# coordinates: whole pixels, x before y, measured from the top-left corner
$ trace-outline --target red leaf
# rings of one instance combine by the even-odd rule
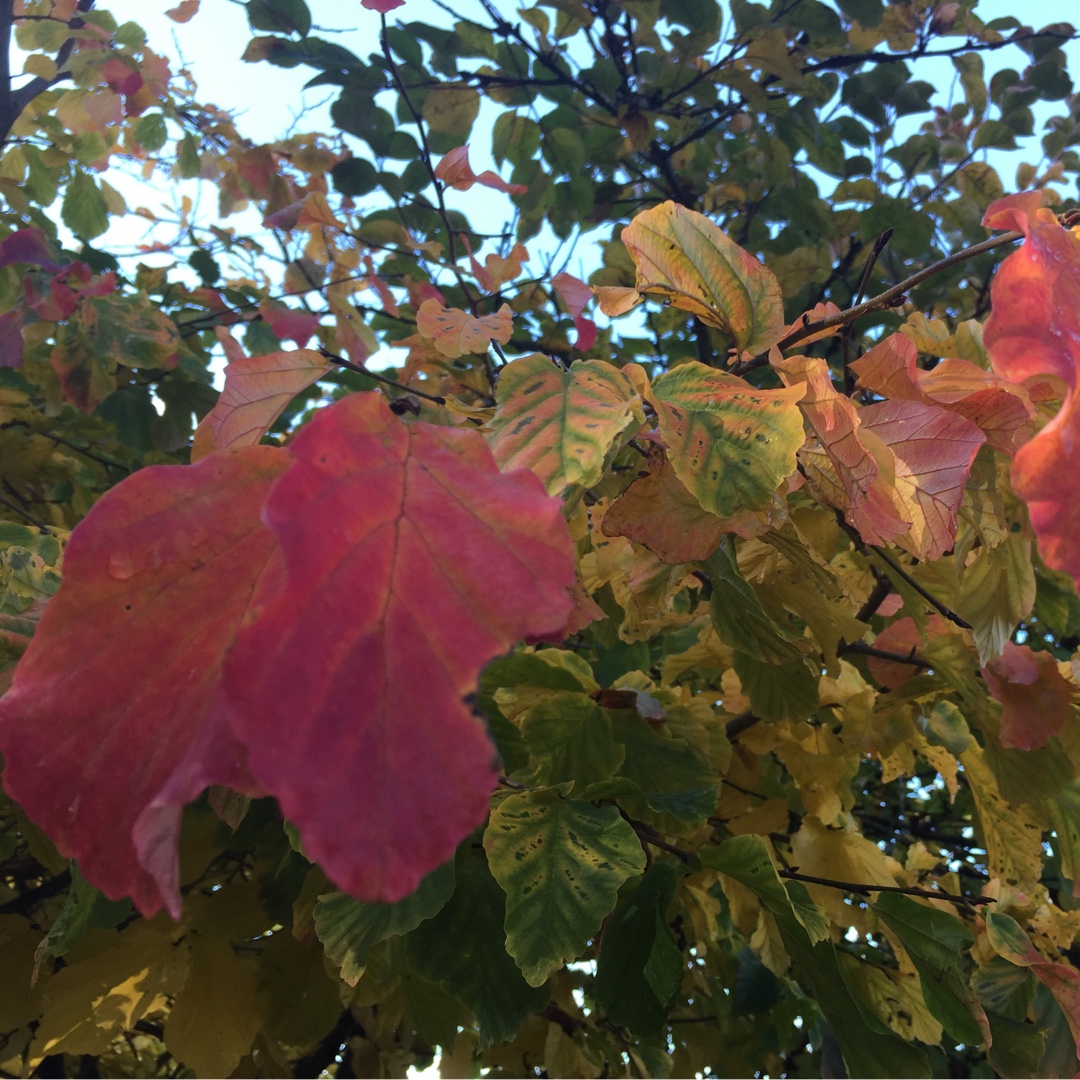
[[[382,13],[386,13],[404,5],[405,0],[361,0],[361,6],[369,10],[373,10]]]
[[[200,4],[200,0],[180,0],[180,3],[175,7],[167,10],[165,13],[169,18],[178,23],[186,23],[198,12]]]
[[[275,335],[282,340],[292,340],[301,350],[316,332],[320,322],[320,316],[263,301],[259,306],[260,314]]]
[[[480,174],[475,174],[470,166],[468,154],[468,143],[450,151],[444,155],[435,168],[435,176],[449,188],[457,190],[468,190],[477,183],[511,195],[522,195],[529,189],[524,185],[507,183],[492,171],[487,170]],[[397,7],[398,3],[392,3],[390,7]],[[372,0],[373,5],[377,0]],[[365,2],[364,6],[370,6]]]
[[[240,356],[225,367],[225,386],[217,403],[199,424],[194,436],[191,458],[194,462],[215,451],[257,444],[295,395],[326,373],[329,367],[320,354],[312,350],[301,349],[254,356]],[[236,343],[227,333],[223,336]]]
[[[299,829],[306,850],[339,886],[360,898],[394,901],[413,891],[422,877],[450,857],[458,843],[484,819],[495,778],[494,749],[463,697],[474,691],[482,665],[523,637],[561,632],[572,608],[566,590],[574,581],[573,546],[557,500],[546,497],[540,480],[527,471],[500,474],[480,433],[399,421],[376,393],[347,397],[317,414],[291,444],[295,463],[269,496],[264,517],[280,539],[289,572],[286,587],[239,636],[224,675],[235,731],[249,746],[250,768]]]
[[[909,519],[900,516],[891,496],[886,479],[879,475],[879,467],[871,446],[866,445],[861,433],[861,413],[847,397],[839,393],[833,385],[826,362],[822,359],[796,356],[772,362],[786,386],[803,385],[806,391],[798,404],[806,420],[836,472],[847,502],[838,508],[845,510],[845,518],[867,542],[881,544],[889,542],[909,528]]]
[[[25,344],[23,334],[23,316],[21,311],[15,310],[0,315],[0,367],[20,367],[22,363]]]
[[[97,887],[115,899],[129,894],[146,917],[166,906],[177,916],[180,904],[176,844],[181,806],[214,782],[254,792],[241,749],[228,733],[214,704],[223,658],[257,588],[271,588],[281,569],[273,534],[258,521],[266,491],[288,464],[288,454],[273,448],[255,447],[190,466],[155,466],[141,470],[104,495],[76,529],[66,550],[63,586],[49,604],[0,707],[0,748],[5,756],[4,786]]]
[[[904,656],[910,656],[917,653],[924,644],[924,639],[911,616],[896,621],[884,629],[874,641],[874,648]],[[867,657],[867,665],[872,676],[879,685],[888,689],[896,689],[922,670],[916,665],[875,657]],[[941,615],[933,614],[927,620],[926,637],[936,637],[948,632],[948,627]]]
[[[55,272],[65,265],[58,261],[54,253],[54,245],[40,228],[29,227],[9,234],[0,244],[0,266],[22,263],[36,265],[51,272]]]
[[[1029,192],[996,201],[987,212],[983,223],[992,228],[1017,228],[1026,234],[1025,244],[1004,261],[991,286],[993,309],[985,327],[983,339],[996,372],[1016,383],[1047,374],[1059,377],[1068,389],[1066,399],[1056,417],[1018,451],[1013,461],[1012,484],[1018,495],[1027,503],[1042,557],[1052,568],[1069,573],[1080,585],[1080,490],[1077,486],[1076,443],[1080,435],[1080,411],[1077,407],[1078,366],[1080,362],[1080,238],[1059,225],[1050,210],[1039,209],[1041,194]]]
[[[1045,651],[1037,653],[1026,646],[1007,642],[1001,655],[981,670],[990,693],[1003,707],[999,740],[1003,747],[1030,750],[1045,746],[1051,737],[1058,735],[1070,711],[1072,692],[1069,682],[1060,674],[1054,657]]]

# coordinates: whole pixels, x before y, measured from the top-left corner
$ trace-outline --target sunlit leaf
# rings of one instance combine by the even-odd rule
[[[762,352],[778,339],[783,327],[783,308],[779,285],[770,270],[732,241],[705,216],[669,200],[636,216],[621,237],[637,268],[636,288],[642,294],[661,299],[700,318],[706,324],[721,329],[730,336],[739,352]]]
[[[568,486],[590,487],[598,482],[613,451],[620,448],[623,434],[630,425],[640,425],[644,419],[639,398],[627,378],[616,368],[604,361],[577,361],[565,372],[540,353],[513,360],[501,371],[496,393],[496,412],[489,425],[493,432],[489,441],[494,455],[503,470],[529,468],[541,478],[550,494],[561,494]]]
[[[503,344],[509,341],[512,331],[512,314],[508,304],[503,304],[497,313],[481,317],[475,317],[459,309],[445,308],[432,298],[422,304],[417,314],[417,328],[420,334],[433,340],[438,351],[447,358],[454,359],[468,353],[486,353],[491,339]]]

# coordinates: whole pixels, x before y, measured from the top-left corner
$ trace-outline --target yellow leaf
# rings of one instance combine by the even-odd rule
[[[227,941],[221,937],[192,934],[190,940],[190,975],[169,1014],[165,1027],[164,1040],[170,1052],[198,1076],[229,1076],[248,1052],[263,1020],[257,990],[257,968],[249,957],[240,958]]]
[[[479,111],[480,95],[476,89],[462,84],[442,84],[431,90],[425,99],[421,109],[422,115],[432,131],[436,133],[467,135]]]
[[[662,300],[699,317],[706,324],[721,329],[732,338],[738,351],[755,353],[764,351],[780,337],[784,326],[782,295],[774,274],[736,244],[705,216],[670,201],[637,215],[620,236],[637,268],[636,291]]]

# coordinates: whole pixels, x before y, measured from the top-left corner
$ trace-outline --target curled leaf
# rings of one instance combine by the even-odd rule
[[[435,176],[450,188],[463,191],[468,190],[476,183],[512,195],[521,195],[526,193],[528,189],[526,185],[507,183],[492,171],[486,170],[479,174],[474,173],[469,162],[469,152],[468,143],[446,153],[435,167]]]
[[[477,317],[457,308],[445,308],[435,300],[429,299],[424,302],[417,313],[417,329],[422,336],[431,338],[440,353],[450,359],[455,359],[468,353],[482,353],[487,351],[491,339],[503,344],[508,342],[512,333],[512,316],[509,304],[503,304],[495,314]]]

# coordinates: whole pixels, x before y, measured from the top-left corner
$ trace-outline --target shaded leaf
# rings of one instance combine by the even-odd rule
[[[1066,720],[1070,718],[1072,686],[1060,673],[1053,655],[1047,652],[1033,652],[1028,646],[1006,641],[1002,654],[982,668],[982,672],[991,695],[1003,705],[1000,740],[1002,746],[1030,750],[1045,746],[1052,737],[1059,734]]]
[[[645,870],[645,856],[637,836],[615,806],[596,807],[587,802],[565,799],[553,790],[510,795],[493,811],[483,839],[491,872],[507,894],[506,945],[530,985],[539,986],[555,971],[578,957],[616,903],[619,887],[629,878]]]
[[[406,939],[409,958],[416,970],[468,1006],[477,1015],[480,1048],[512,1040],[528,1015],[541,1009],[548,1002],[548,993],[541,987],[530,987],[504,946],[505,934],[506,896],[490,872],[483,853],[468,852],[461,857],[454,894],[437,915],[417,927]]]
[[[455,883],[454,860],[424,876],[415,892],[392,904],[356,900],[344,893],[336,892],[321,896],[315,906],[313,915],[316,934],[324,946],[328,957],[339,967],[342,980],[353,987],[363,974],[371,949],[380,942],[392,937],[404,935],[438,913],[453,894]]]

